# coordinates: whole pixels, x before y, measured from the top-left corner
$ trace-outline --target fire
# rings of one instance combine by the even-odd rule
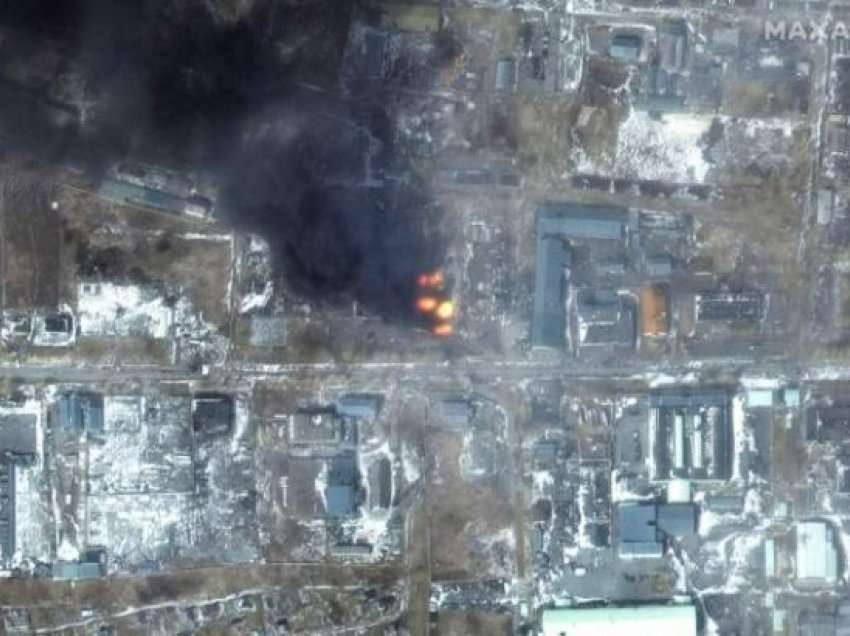
[[[444,320],[450,320],[454,315],[454,305],[451,301],[445,300],[439,304],[436,308],[435,314],[439,319]]]
[[[454,333],[454,329],[450,323],[442,323],[437,325],[433,329],[433,334],[442,337],[446,337],[450,336]]]
[[[456,311],[454,303],[448,298],[445,289],[446,282],[444,273],[442,269],[437,269],[431,272],[422,273],[416,278],[420,291],[416,301],[416,307],[419,312],[429,316],[431,324],[431,332],[438,337],[448,337],[454,333],[454,328],[450,321],[455,317]]]
[[[438,300],[436,298],[428,296],[424,296],[417,299],[416,305],[418,310],[422,312],[429,313],[433,312],[438,308],[439,304]]]
[[[424,273],[418,276],[418,283],[420,287],[438,288],[442,287],[445,281],[444,275],[441,269],[438,269],[430,273]]]

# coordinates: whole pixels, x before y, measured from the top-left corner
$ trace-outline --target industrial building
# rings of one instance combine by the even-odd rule
[[[805,585],[834,585],[838,579],[838,569],[840,557],[837,545],[837,539],[834,527],[825,520],[810,520],[798,523],[796,527],[795,552],[796,567],[795,578],[798,583]]]
[[[359,506],[359,478],[356,455],[352,453],[342,453],[331,458],[328,462],[328,471],[327,486],[325,491],[326,511],[329,517],[346,517],[357,513]]]
[[[697,321],[758,321],[762,319],[765,313],[766,305],[766,297],[762,292],[754,291],[727,292],[723,291],[707,291],[695,295],[695,315]]]
[[[531,335],[531,343],[534,348],[563,349],[566,341],[566,306],[565,297],[568,271],[571,265],[569,242],[590,240],[621,241],[628,243],[634,223],[629,211],[624,209],[578,204],[545,203],[538,209],[536,223],[536,264],[534,302]]]
[[[653,392],[650,396],[648,435],[652,445],[652,461],[650,467],[650,478],[663,481],[673,478],[697,480],[728,480],[732,473],[733,448],[730,400],[728,392],[722,389],[693,389],[682,388]]]
[[[663,555],[666,541],[671,538],[683,538],[693,536],[697,528],[697,507],[690,503],[641,503],[622,503],[617,508],[617,516],[618,554],[624,558],[659,558]]]
[[[537,262],[534,304],[534,313],[531,338],[533,346],[561,349],[565,346],[566,318],[565,296],[566,273],[570,265],[570,253],[563,239],[549,236],[539,240],[537,246]]]
[[[633,636],[637,633],[645,633],[654,636],[697,636],[697,620],[695,607],[691,605],[644,605],[629,607],[609,607],[552,609],[543,611],[541,619],[541,636]]]
[[[85,432],[91,434],[100,434],[104,432],[104,419],[103,396],[98,394],[85,392],[74,392],[61,395],[54,404],[50,413],[50,421],[55,430],[65,433],[74,433],[79,434]]]
[[[119,205],[130,205],[178,215],[187,215],[201,218],[205,218],[211,214],[212,204],[209,200],[199,196],[192,196],[185,199],[166,192],[112,179],[103,179],[98,190],[98,194],[101,198]]]
[[[337,403],[337,413],[344,417],[348,417],[366,419],[372,419],[376,418],[381,406],[381,401],[378,396],[370,395],[346,395],[339,399]]]

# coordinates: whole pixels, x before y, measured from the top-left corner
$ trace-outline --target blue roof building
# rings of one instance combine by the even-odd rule
[[[632,223],[629,211],[625,209],[569,203],[545,203],[537,210],[536,231],[536,258],[535,289],[531,335],[531,346],[538,348],[562,349],[565,344],[566,315],[565,296],[567,270],[571,265],[571,255],[568,242],[574,240],[627,240]]]
[[[337,402],[337,412],[343,416],[368,419],[374,419],[377,415],[380,409],[380,398],[376,396],[366,395],[346,395]]]
[[[688,503],[659,504],[655,503],[622,503],[618,507],[619,555],[625,558],[659,558],[663,553],[665,541],[672,536],[680,538],[695,535],[697,528],[697,509],[694,504]]]
[[[325,491],[326,507],[327,514],[332,517],[343,517],[355,514],[359,508],[357,499],[359,479],[356,456],[352,453],[343,453],[334,457],[329,461],[327,486]]]
[[[177,214],[183,214],[187,202],[181,198],[165,192],[111,179],[105,179],[101,184],[98,190],[98,195],[105,200],[121,205],[132,205]]]

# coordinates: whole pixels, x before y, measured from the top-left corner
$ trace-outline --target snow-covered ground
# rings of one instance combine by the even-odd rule
[[[704,183],[711,167],[704,157],[702,142],[712,123],[712,117],[692,114],[667,114],[660,118],[651,117],[646,111],[632,109],[627,118],[619,126],[614,156],[595,161],[579,150],[574,157],[578,172],[638,180],[661,180],[679,183]]]
[[[134,285],[124,285],[106,282],[90,283],[84,282],[80,284],[78,300],[78,315],[81,334],[85,336],[144,336],[161,339],[168,337],[174,318],[174,309],[167,304],[164,295],[157,288]]]
[[[53,527],[42,468],[37,465],[26,468],[15,466],[15,534],[16,552],[13,560],[19,563],[23,559],[36,559],[42,562],[51,562]]]

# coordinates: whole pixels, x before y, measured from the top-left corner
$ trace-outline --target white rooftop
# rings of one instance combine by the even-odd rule
[[[648,605],[633,607],[574,608],[547,610],[543,612],[541,620],[541,631],[543,636],[560,636],[564,634],[571,636],[634,636],[638,634],[647,634],[653,636],[696,636],[697,632],[696,613],[693,605]]]
[[[833,528],[826,521],[805,521],[797,524],[796,539],[796,579],[801,580],[820,580],[826,582],[837,580],[838,556]]]

